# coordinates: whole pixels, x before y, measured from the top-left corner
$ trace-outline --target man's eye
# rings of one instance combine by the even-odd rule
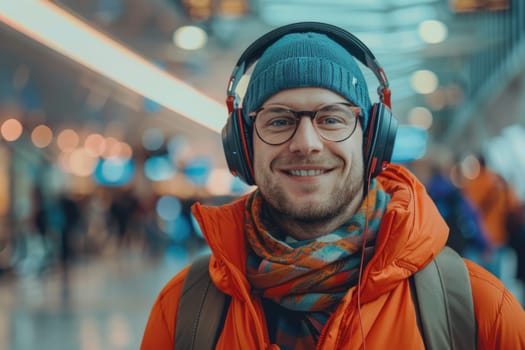
[[[286,110],[274,110],[272,111],[268,111],[268,113],[264,113],[261,117],[262,121],[264,121],[263,125],[266,127],[281,128],[290,126],[294,126],[297,122],[295,117]]]
[[[336,116],[325,116],[321,118],[317,121],[321,124],[335,124],[342,123],[345,121],[341,118]]]
[[[276,127],[282,126],[286,126],[295,125],[295,119],[287,117],[275,117],[270,120],[269,119],[268,125]]]
[[[340,125],[347,125],[349,122],[348,118],[344,116],[342,116],[335,114],[326,114],[328,115],[323,115],[316,118],[316,121],[317,125],[326,126],[333,125],[331,126]]]

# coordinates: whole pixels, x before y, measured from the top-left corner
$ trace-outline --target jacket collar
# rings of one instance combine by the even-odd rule
[[[401,281],[422,268],[436,256],[445,244],[448,236],[448,228],[423,186],[412,174],[402,167],[390,165],[388,169],[382,172],[377,178],[391,198],[380,226],[376,241],[376,252],[364,271],[362,282],[362,302],[373,299],[393,288]],[[218,207],[204,206],[200,204],[194,205],[193,212],[215,257],[212,261],[212,278],[219,288],[228,294],[246,298],[250,289],[244,273],[246,266],[246,243],[243,230],[245,204],[248,194],[231,203]]]

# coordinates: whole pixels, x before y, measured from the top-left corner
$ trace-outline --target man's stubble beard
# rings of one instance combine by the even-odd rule
[[[332,189],[332,194],[325,203],[309,203],[299,207],[297,202],[294,202],[293,198],[288,198],[279,184],[271,184],[268,188],[264,189],[259,188],[266,205],[273,213],[290,220],[294,220],[307,223],[309,222],[316,223],[325,222],[345,213],[350,203],[356,200],[356,196],[362,197],[363,181],[363,177],[358,175],[356,176],[349,176],[343,186]]]

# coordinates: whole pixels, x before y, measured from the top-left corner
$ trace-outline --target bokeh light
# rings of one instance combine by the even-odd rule
[[[133,160],[114,157],[115,158],[99,159],[94,174],[94,179],[100,184],[106,186],[120,186],[128,184],[133,178],[135,174],[135,164]]]
[[[461,172],[464,177],[468,179],[474,179],[478,176],[480,172],[481,166],[478,159],[473,155],[466,155],[468,156],[464,157],[460,164],[460,166]]]
[[[57,139],[57,145],[59,149],[63,152],[71,152],[78,146],[80,139],[78,133],[72,129],[64,129],[58,134]]]
[[[408,114],[408,119],[410,124],[416,126],[420,127],[426,130],[430,129],[433,123],[433,118],[432,114],[429,109],[424,107],[419,106],[411,109]]]
[[[206,32],[202,29],[198,27],[194,26],[182,26],[175,31],[173,35],[173,40],[176,46],[186,50],[196,50],[202,48],[206,44],[207,40],[207,36]]]
[[[94,133],[87,136],[84,142],[84,146],[87,152],[94,156],[98,157],[103,155],[105,150],[106,145],[106,141],[104,137],[98,133]]]
[[[42,124],[43,125],[39,125],[34,128],[31,134],[31,139],[36,148],[44,148],[46,147],[52,142],[53,134],[52,130],[47,126]]]
[[[439,82],[437,77],[435,73],[429,70],[419,70],[414,72],[411,78],[411,83],[413,90],[421,94],[428,94],[433,92],[437,89]]]
[[[435,44],[443,42],[447,38],[448,30],[444,23],[440,21],[436,20],[425,20],[419,24],[418,32],[423,41],[430,44]]]
[[[3,138],[7,141],[15,141],[21,136],[23,131],[23,127],[21,123],[17,119],[11,118],[3,122],[3,123],[0,129],[1,134]]]
[[[176,170],[168,157],[164,156],[154,156],[147,159],[144,163],[144,173],[147,178],[152,181],[161,181],[166,180],[172,178],[175,174]]]
[[[71,152],[69,158],[69,162],[71,171],[74,175],[81,176],[90,176],[94,171],[98,161],[98,158],[93,156],[84,148],[78,148]]]
[[[160,129],[156,128],[149,128],[144,131],[142,138],[142,143],[144,148],[149,151],[155,151],[159,149],[160,149],[164,142],[164,137],[163,133]]]
[[[156,208],[157,213],[160,218],[166,221],[171,221],[176,219],[181,213],[182,207],[180,200],[173,196],[166,195],[159,198],[157,203]]]
[[[120,153],[120,147],[121,149],[120,141],[113,137],[107,137],[105,140],[105,147],[103,152],[102,157],[107,159],[111,158],[115,158],[119,157]]]

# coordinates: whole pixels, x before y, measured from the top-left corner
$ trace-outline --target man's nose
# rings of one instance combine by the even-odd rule
[[[321,150],[323,146],[323,141],[315,128],[313,119],[308,116],[303,116],[300,120],[295,133],[291,140],[289,147],[291,152],[297,152],[305,154],[309,154],[313,152],[316,152]]]

